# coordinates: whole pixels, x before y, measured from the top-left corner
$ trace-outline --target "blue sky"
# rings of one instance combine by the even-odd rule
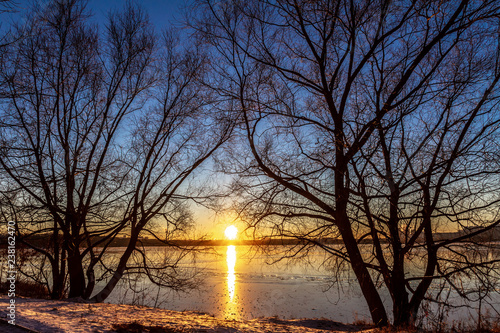
[[[148,14],[151,22],[155,27],[156,31],[159,32],[169,25],[178,25],[183,19],[183,9],[189,1],[175,0],[144,0],[140,1],[136,0],[131,2],[141,5]],[[87,8],[93,13],[93,20],[99,23],[105,23],[107,15],[110,11],[118,10],[126,4],[126,0],[88,0]],[[42,4],[47,2],[47,0],[30,1],[14,0],[16,13],[4,13],[0,14],[0,20],[2,24],[2,29],[8,28],[12,22],[18,21],[22,18],[23,14],[30,6],[34,1]]]
[[[141,6],[149,16],[150,21],[154,26],[157,33],[159,33],[168,26],[181,26],[184,16],[183,8],[188,4],[188,1],[176,0],[137,0],[132,2]],[[204,234],[218,238],[222,238],[224,231],[228,224],[233,222],[234,216],[229,214],[215,219],[215,213],[201,207],[193,207],[193,210],[196,223],[196,234],[199,236]],[[120,10],[126,4],[126,0],[88,0],[87,8],[93,15],[91,20],[99,25],[102,31],[107,20],[107,16],[110,11]],[[26,11],[30,8],[34,1],[14,0],[17,12],[5,13],[0,14],[1,30],[5,31],[14,23],[22,20]],[[49,0],[35,0],[42,5]],[[241,230],[242,227],[236,223]]]
[[[151,22],[155,27],[158,33],[160,31],[170,24],[175,24],[183,20],[182,9],[187,3],[187,1],[177,0],[144,0],[142,1],[131,1],[134,3],[138,4],[143,7],[148,14]],[[88,8],[93,12],[94,18],[98,21],[105,21],[108,12],[122,8],[126,2],[125,0],[88,0]]]

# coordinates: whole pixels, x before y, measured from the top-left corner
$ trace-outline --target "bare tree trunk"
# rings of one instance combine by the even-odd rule
[[[399,263],[394,265],[392,273],[392,282],[393,286],[391,292],[393,300],[393,313],[394,317],[393,324],[396,326],[412,326],[414,322],[415,318],[412,314],[408,299],[408,293],[406,290],[404,275],[404,267]]]
[[[349,223],[349,219],[346,212],[345,205],[342,203],[337,206],[337,213],[336,220],[345,246],[351,262],[351,266],[355,274],[366,302],[369,308],[372,320],[377,326],[384,326],[388,324],[388,318],[382,301],[365,264]]]
[[[86,285],[83,297],[85,299],[89,299],[95,287],[95,281],[96,283],[94,269],[93,267],[89,269],[87,269],[87,285]],[[91,262],[90,266],[95,264]]]
[[[84,297],[86,287],[85,276],[82,263],[83,259],[80,253],[79,248],[75,248],[68,251],[68,269],[70,285],[69,293],[68,297],[72,298],[75,297]]]
[[[58,270],[58,266],[57,265],[53,265],[51,266],[52,270],[52,287],[50,290],[49,298],[53,299],[60,299],[64,297],[64,274],[63,274]]]
[[[118,265],[111,279],[107,282],[106,286],[93,297],[92,296],[91,301],[96,302],[103,302],[110,294],[114,289],[119,281],[122,277],[126,269],[127,263],[135,249],[138,238],[138,232],[132,232],[128,245],[125,251],[120,258]]]

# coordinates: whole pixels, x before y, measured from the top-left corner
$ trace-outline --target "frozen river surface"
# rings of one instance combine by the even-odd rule
[[[213,248],[210,252],[197,254],[195,261],[185,262],[186,267],[199,271],[203,282],[198,289],[188,292],[174,292],[166,290],[159,290],[146,280],[142,280],[131,283],[123,281],[120,287],[114,290],[107,302],[135,304],[159,307],[172,310],[194,310],[210,314],[220,318],[231,319],[248,319],[277,316],[283,319],[312,318],[325,318],[346,323],[361,321],[370,322],[369,312],[353,274],[347,269],[343,272],[335,284],[331,283],[333,275],[323,252],[309,252],[304,260],[292,260],[275,262],[280,254],[264,253],[248,246],[221,246]],[[460,308],[452,311],[447,311],[444,317],[449,323],[459,320],[473,320],[477,310]],[[388,311],[393,307],[387,292],[380,290]],[[172,251],[170,247],[154,249],[161,258],[163,251]],[[437,315],[437,308],[431,306],[435,311],[426,311],[426,316]],[[133,294],[132,289],[142,292]]]

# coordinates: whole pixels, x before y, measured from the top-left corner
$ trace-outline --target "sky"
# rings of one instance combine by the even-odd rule
[[[183,13],[186,5],[190,2],[179,0],[144,0],[133,2],[140,5],[146,12],[149,16],[150,21],[154,26],[157,33],[172,25],[177,26],[181,26],[184,17]],[[209,238],[224,238],[224,231],[227,226],[231,224],[236,224],[241,231],[242,225],[233,222],[235,218],[232,214],[217,215],[211,211],[198,206],[193,208],[194,217],[196,224],[196,231],[193,237],[207,236]],[[97,23],[106,21],[107,14],[111,11],[118,10],[124,6],[126,2],[125,0],[89,0],[87,8],[91,10],[94,14],[93,18]]]
[[[171,24],[177,25],[183,20],[183,8],[187,3],[187,1],[177,0],[143,0],[133,2],[142,6],[148,14],[151,22],[155,27],[158,32],[162,30],[167,26]],[[110,11],[121,9],[126,2],[125,0],[89,0],[88,4],[88,8],[91,9],[94,14],[95,21],[105,21],[107,14]]]
[[[137,0],[131,2],[141,6],[147,14],[157,33],[159,33],[167,27],[172,26],[181,26],[183,21],[185,7],[190,2],[179,0]],[[209,238],[215,238],[220,239],[224,238],[224,231],[227,226],[234,224],[242,231],[243,225],[237,222],[234,222],[235,218],[233,214],[226,214],[217,216],[214,212],[200,207],[193,207],[194,218],[196,223],[195,237],[206,236]],[[87,8],[92,14],[90,20],[100,25],[101,30],[107,19],[108,13],[121,9],[126,4],[126,0],[87,0]],[[25,12],[30,8],[34,1],[14,0],[15,4],[15,12],[0,13],[1,30],[5,31],[14,23],[22,21]],[[38,3],[43,5],[48,0],[37,0]]]
[[[136,0],[131,2],[141,5],[148,14],[151,22],[155,27],[158,32],[162,30],[167,26],[173,24],[178,26],[183,19],[183,9],[189,1],[175,0],[144,0],[140,1]],[[126,0],[88,0],[87,7],[93,14],[92,20],[104,23],[109,12],[122,8],[126,4]],[[16,13],[6,13],[0,14],[0,18],[4,29],[12,22],[18,21],[22,18],[23,14],[34,2],[33,0],[26,1],[20,0],[14,0]],[[42,4],[48,1],[47,0],[39,0],[35,2]]]

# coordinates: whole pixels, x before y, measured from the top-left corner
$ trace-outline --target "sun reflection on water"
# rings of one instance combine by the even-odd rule
[[[234,245],[229,245],[227,249],[227,259],[228,273],[227,277],[228,289],[228,293],[230,301],[234,300],[235,290],[235,269],[234,271],[236,260],[236,250]]]
[[[237,304],[237,299],[235,298],[236,284],[235,272],[236,256],[236,249],[234,245],[228,245],[226,254],[227,268],[227,286],[228,296],[226,312],[226,318],[231,319],[235,319],[238,317]]]

